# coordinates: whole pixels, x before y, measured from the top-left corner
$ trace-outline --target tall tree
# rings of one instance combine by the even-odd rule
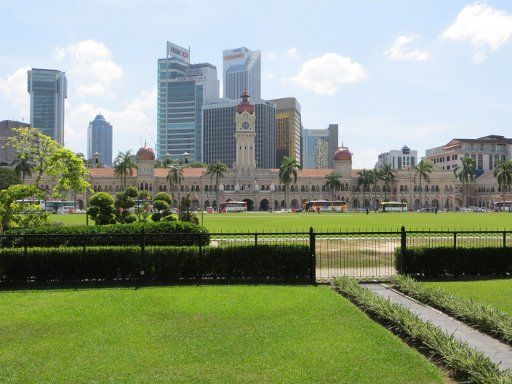
[[[123,189],[127,189],[127,176],[133,176],[134,170],[137,169],[136,159],[136,155],[131,153],[131,149],[126,152],[119,152],[114,161],[114,175],[122,180]]]
[[[370,183],[373,187],[373,209],[376,210],[377,190],[379,186],[379,181],[383,180],[381,175],[382,173],[380,168],[375,168],[371,170],[369,170],[369,177]]]
[[[362,185],[363,193],[363,206],[366,199],[366,194],[367,190],[369,190],[371,185],[373,182],[373,171],[364,169],[360,171],[359,170],[357,180],[357,184],[360,188]]]
[[[32,170],[34,165],[32,161],[28,158],[26,154],[18,154],[16,158],[13,162],[12,165],[14,165],[14,170],[15,172],[21,179],[22,184],[24,184],[27,176],[30,177],[32,176]]]
[[[19,177],[14,170],[8,167],[0,167],[0,190],[7,189],[9,186],[18,184],[22,183]]]
[[[456,166],[453,170],[455,177],[460,180],[462,184],[463,206],[467,208],[467,185],[474,180],[475,176],[476,168],[476,161],[471,157],[465,156],[461,161],[461,166]]]
[[[181,187],[181,183],[184,178],[183,165],[175,163],[176,164],[168,164],[168,171],[167,180],[171,188],[176,187],[178,198],[177,200],[178,204],[178,209],[180,209],[181,203],[181,197],[180,193]]]
[[[205,175],[209,175],[211,179],[212,178],[215,177],[216,187],[216,192],[217,210],[220,205],[219,198],[219,180],[223,178],[225,173],[228,172],[227,167],[224,163],[220,162],[216,162],[208,165]]]
[[[289,189],[289,185],[293,182],[294,185],[297,181],[298,173],[303,168],[298,161],[289,157],[285,156],[282,161],[282,163],[279,169],[279,179],[281,183],[285,185],[285,201],[288,208],[289,204],[288,199]]]
[[[420,204],[420,209],[422,209],[422,203],[423,205],[422,196],[423,189],[422,186],[422,179],[428,183],[430,182],[430,175],[432,171],[433,166],[431,162],[427,160],[421,160],[417,165],[413,167],[414,175],[414,181],[416,184],[416,179],[419,178],[419,182]]]
[[[386,162],[379,168],[380,172],[379,173],[379,177],[384,183],[384,199],[386,202],[387,198],[387,191],[390,190],[390,185],[396,181],[396,171],[392,168],[390,164]]]
[[[331,207],[334,212],[334,200],[335,190],[340,189],[342,185],[341,180],[341,174],[338,173],[333,171],[325,177],[325,182],[324,186],[330,190],[331,192]]]
[[[48,224],[48,214],[46,211],[42,212],[40,207],[35,198],[42,198],[45,194],[36,187],[32,185],[18,185],[10,185],[8,188],[0,191],[0,226],[2,231],[6,231],[12,227],[30,227]],[[30,198],[31,202],[19,202],[22,200],[29,200]]]
[[[34,177],[34,186],[40,190],[46,192],[46,191],[41,185],[44,177],[57,181],[52,192],[56,193],[68,191],[83,191],[90,187],[85,178],[89,172],[79,157],[69,149],[65,148],[36,128],[14,128],[15,136],[8,138],[8,144],[13,146],[19,158],[29,159],[32,165],[32,173]]]
[[[502,161],[498,161],[495,166],[494,171],[494,177],[496,177],[497,181],[502,193],[503,211],[505,210],[506,195],[506,191],[512,186],[512,160],[506,160]]]

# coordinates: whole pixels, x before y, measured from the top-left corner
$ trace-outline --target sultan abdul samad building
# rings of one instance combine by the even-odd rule
[[[376,191],[363,191],[357,182],[359,169],[352,169],[352,155],[347,147],[341,147],[334,153],[333,169],[305,169],[299,172],[297,183],[290,186],[289,203],[285,201],[284,186],[279,183],[278,169],[260,169],[256,167],[255,154],[255,108],[248,100],[249,96],[245,92],[234,116],[235,122],[236,161],[216,186],[215,179],[205,175],[206,168],[184,168],[184,179],[181,183],[180,194],[191,193],[194,209],[217,206],[216,196],[218,187],[220,201],[231,200],[248,202],[248,210],[277,210],[285,207],[298,208],[310,199],[331,199],[331,192],[324,187],[326,175],[334,171],[341,174],[342,187],[335,192],[336,199],[347,201],[349,209],[379,206],[380,201],[386,200],[407,202],[410,208],[418,209],[422,198],[422,207],[453,208],[462,206],[461,184],[454,176],[453,172],[440,169],[434,164],[429,183],[423,181],[420,193],[419,182],[414,183],[414,173],[410,170],[397,170],[397,180],[386,190],[382,185],[376,187]],[[138,150],[137,170],[134,170],[134,176],[128,178],[128,184],[154,194],[161,191],[171,193],[177,198],[176,187],[171,188],[167,180],[168,170],[164,168],[155,168],[155,153],[152,148],[145,146]],[[479,177],[471,187],[472,191],[468,200],[468,205],[487,207],[491,201],[501,201],[501,195],[491,171]],[[92,168],[90,172],[90,182],[94,190],[114,194],[122,189],[122,181],[114,176],[113,168]],[[76,198],[81,209],[86,205],[87,196],[80,195]]]

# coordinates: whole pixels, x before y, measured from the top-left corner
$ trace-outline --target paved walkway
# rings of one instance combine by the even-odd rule
[[[362,284],[375,293],[383,297],[387,298],[390,302],[404,305],[412,312],[417,315],[423,320],[428,321],[444,330],[448,334],[452,335],[458,339],[467,342],[469,346],[483,352],[490,360],[499,365],[501,369],[512,369],[512,347],[500,342],[493,338],[474,329],[455,319],[427,306],[421,304],[395,291],[388,288],[381,284],[373,283]]]

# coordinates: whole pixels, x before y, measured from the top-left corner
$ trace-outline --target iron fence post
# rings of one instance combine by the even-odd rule
[[[145,232],[143,227],[141,230],[141,243],[140,241],[141,249],[141,266],[142,268],[140,274],[141,280],[145,280],[147,277],[148,272],[147,269],[145,254]]]
[[[316,240],[314,231],[313,227],[310,227],[309,236],[310,237],[309,242],[310,247],[311,265],[311,270],[310,274],[311,284],[316,284]]]
[[[255,233],[254,238],[254,245],[257,246],[258,244],[258,235],[259,234]]]
[[[401,229],[401,250],[400,248],[401,253],[400,268],[400,273],[404,273],[404,260],[406,256],[407,248],[407,244],[406,231],[405,226],[402,226]]]
[[[24,255],[26,261],[27,259],[27,236],[25,233],[23,237],[24,243]]]
[[[454,232],[453,235],[453,248],[456,249],[457,247],[457,232]]]
[[[503,231],[503,248],[506,248],[506,231]]]

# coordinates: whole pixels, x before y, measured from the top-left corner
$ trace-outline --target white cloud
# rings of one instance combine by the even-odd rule
[[[275,71],[271,70],[271,71],[264,72],[263,74],[263,78],[266,79],[270,80],[276,78],[276,74]]]
[[[410,43],[417,38],[417,35],[399,35],[394,41],[392,46],[386,51],[386,55],[392,60],[407,61],[424,61],[429,60],[430,56],[428,51],[424,49],[423,50],[418,48],[410,49]]]
[[[68,77],[70,77],[70,84],[76,88],[76,96],[80,97],[95,96],[112,96],[113,94],[110,88],[111,84],[122,77],[123,71],[121,66],[114,62],[112,53],[104,44],[93,40],[85,40],[70,44],[65,47],[57,47],[54,57],[62,63],[60,64],[69,67]]]
[[[286,53],[288,57],[292,58],[293,59],[299,59],[300,57],[296,48],[290,48]]]
[[[297,75],[283,80],[286,82],[292,82],[297,84],[306,89],[310,90],[319,95],[331,95],[337,92],[339,86],[343,84],[360,82],[367,77],[366,72],[362,65],[354,61],[348,57],[341,56],[335,53],[327,53],[320,57],[305,61],[302,65]]]
[[[14,118],[18,119],[25,118],[25,121],[29,121],[29,114],[30,98],[27,89],[27,72],[31,67],[26,66],[18,69],[13,73],[4,78],[0,78],[0,93],[7,102],[9,106],[10,110],[14,115],[6,117],[10,118]]]
[[[485,60],[487,50],[495,51],[508,40],[512,35],[512,14],[499,10],[493,8],[488,5],[479,2],[465,6],[458,15],[454,23],[445,30],[440,37],[444,40],[461,41],[463,42],[468,41],[474,46],[475,52],[472,58],[478,62]]]
[[[263,54],[265,58],[265,59],[270,60],[276,60],[278,56],[275,52],[264,52]]]

